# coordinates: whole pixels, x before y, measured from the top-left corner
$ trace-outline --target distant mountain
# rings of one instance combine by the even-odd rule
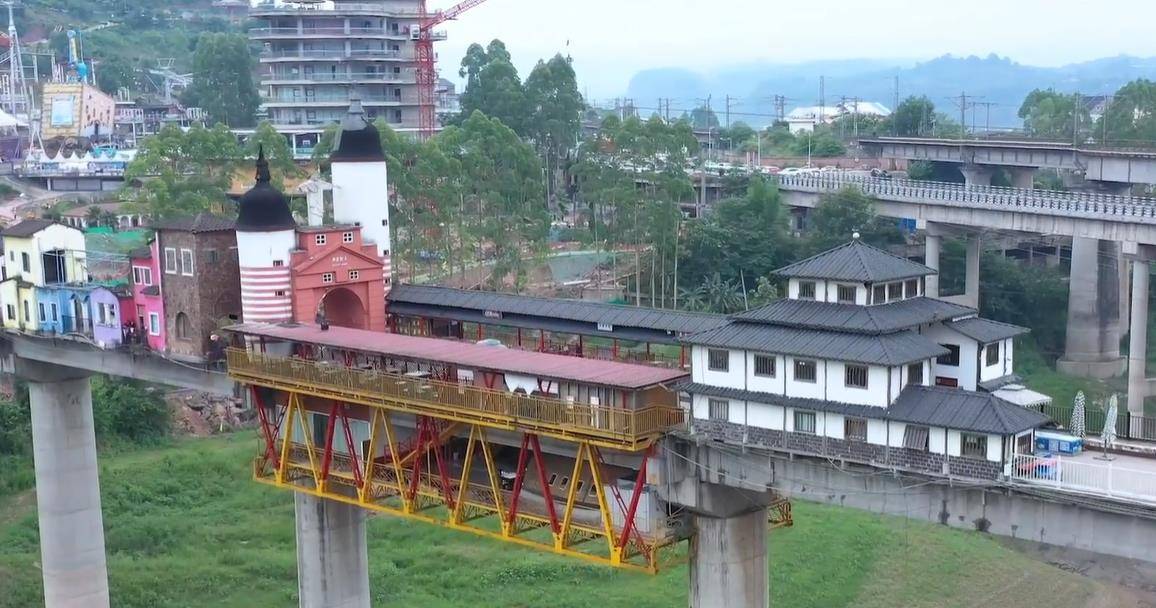
[[[963,92],[990,103],[990,123],[992,127],[1015,127],[1021,125],[1016,113],[1024,97],[1033,89],[1051,87],[1060,91],[1096,95],[1111,94],[1126,82],[1142,77],[1156,80],[1156,58],[1112,57],[1054,68],[1027,66],[997,55],[962,57],[946,55],[929,61],[860,59],[783,64],[763,63],[725,67],[706,74],[682,68],[660,68],[641,71],[630,80],[627,95],[640,108],[656,107],[659,98],[673,98],[672,107],[692,107],[711,94],[713,107],[721,114],[726,94],[742,101],[732,110],[732,120],[743,120],[756,125],[769,123],[774,111],[773,95],[785,95],[788,99],[786,108],[818,104],[820,75],[824,77],[826,103],[832,105],[844,96],[879,102],[892,108],[895,97],[895,76],[899,77],[899,96],[928,95],[940,111],[956,117],[959,111],[952,100]],[[987,107],[978,107],[974,119],[977,125],[982,126],[988,121]]]

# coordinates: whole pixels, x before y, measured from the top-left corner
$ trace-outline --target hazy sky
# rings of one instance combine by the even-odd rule
[[[706,71],[716,66],[761,60],[788,63],[819,59],[866,58],[904,58],[927,59],[947,53],[962,55],[997,53],[1026,64],[1050,66],[1121,54],[1156,57],[1156,0],[794,0],[489,0],[445,26],[450,39],[437,45],[442,75],[454,78],[467,45],[500,37],[508,45],[521,75],[525,76],[538,58],[568,51],[573,56],[581,85],[595,100],[624,94],[629,78],[639,70],[652,67],[684,66]],[[454,0],[428,0],[430,9],[450,7]]]

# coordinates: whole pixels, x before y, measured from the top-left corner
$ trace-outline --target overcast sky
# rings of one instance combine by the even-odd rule
[[[962,55],[998,53],[1025,64],[1051,66],[1122,54],[1156,57],[1156,0],[812,0],[489,0],[446,26],[450,40],[436,44],[442,75],[454,79],[464,50],[473,41],[485,43],[496,37],[506,42],[523,79],[538,58],[568,52],[573,56],[581,85],[595,100],[623,94],[632,74],[650,67],[683,66],[706,71],[718,66],[760,60],[788,63],[819,59],[876,58],[928,59],[947,53]],[[453,0],[428,0],[431,10],[452,6]]]

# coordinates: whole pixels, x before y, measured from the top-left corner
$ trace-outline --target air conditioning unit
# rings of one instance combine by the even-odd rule
[[[421,33],[420,26],[416,25],[412,25],[414,26],[410,26],[409,31],[411,40],[416,40],[420,39]]]

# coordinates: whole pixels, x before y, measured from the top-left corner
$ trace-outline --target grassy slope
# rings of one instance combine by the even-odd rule
[[[185,440],[173,446],[105,457],[101,474],[113,604],[126,608],[295,606],[296,585],[292,503],[288,494],[247,480],[247,464],[256,444],[248,433],[205,440]],[[772,592],[775,605],[803,608],[977,605],[968,599],[986,599],[1000,606],[1030,606],[1029,594],[1044,594],[1052,608],[1081,607],[1099,584],[1033,561],[975,533],[833,507],[798,504],[795,527],[771,533]],[[375,605],[428,608],[466,606],[474,608],[625,606],[644,608],[686,605],[686,567],[673,568],[655,577],[617,571],[439,528],[387,517],[373,517],[370,526],[370,566]],[[22,608],[41,604],[36,517],[28,495],[0,496],[0,608]]]

